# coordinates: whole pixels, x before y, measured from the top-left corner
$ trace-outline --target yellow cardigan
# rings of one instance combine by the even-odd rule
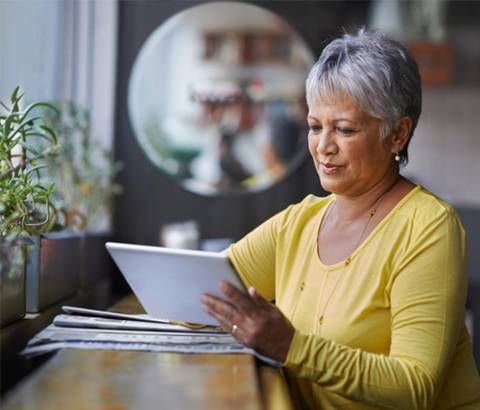
[[[381,408],[390,409],[480,409],[480,381],[472,354],[472,346],[464,321],[467,286],[465,233],[459,217],[450,206],[418,185],[391,211],[352,255],[348,266],[343,262],[327,266],[319,259],[317,250],[317,234],[325,212],[334,197],[320,198],[310,196],[273,217],[226,251],[247,286],[253,285],[269,300],[276,300],[276,304],[292,322],[296,330],[284,367],[296,407],[325,410],[342,408],[361,409]]]

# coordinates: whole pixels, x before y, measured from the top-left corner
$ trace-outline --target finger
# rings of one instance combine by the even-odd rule
[[[240,342],[241,342],[241,339],[240,339],[242,331],[240,327],[237,324],[235,330],[234,329],[234,323],[233,323],[229,321],[218,313],[211,309],[206,305],[202,305],[202,309],[203,311],[216,319],[223,329],[233,336],[234,338]]]
[[[236,321],[239,322],[244,318],[239,315],[237,309],[233,306],[225,301],[222,300],[210,295],[202,295],[200,300],[202,304],[208,306],[209,308],[228,321],[232,322]]]
[[[226,281],[222,281],[218,286],[219,290],[226,295],[235,307],[242,313],[248,316],[254,313],[255,307],[254,303],[247,297],[237,289]]]
[[[248,290],[248,292],[257,307],[262,309],[269,310],[272,308],[272,304],[266,299],[261,295],[258,293],[255,287],[251,286]]]
[[[217,312],[206,305],[202,305],[202,310],[206,313],[213,317],[213,318],[217,320],[217,321],[223,329],[230,333],[232,326],[229,321]]]

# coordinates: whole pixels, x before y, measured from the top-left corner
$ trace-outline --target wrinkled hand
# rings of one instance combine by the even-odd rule
[[[259,353],[267,357],[283,362],[285,362],[294,333],[294,327],[278,308],[259,295],[254,287],[249,288],[250,299],[223,280],[218,287],[231,302],[231,304],[210,295],[203,294],[201,298],[202,310],[216,319],[222,327],[244,345],[254,349]]]

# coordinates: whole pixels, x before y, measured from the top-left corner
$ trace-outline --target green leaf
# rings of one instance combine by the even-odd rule
[[[14,107],[18,107],[18,103],[23,96],[25,95],[26,91],[23,92],[18,96],[16,98],[12,103]]]
[[[16,133],[20,132],[20,130],[24,127],[28,125],[32,126],[35,121],[42,118],[44,118],[40,116],[37,116],[21,122],[19,126],[13,129],[7,134],[7,131],[5,131],[5,134],[8,135],[7,139],[13,138]]]
[[[59,111],[52,105],[48,103],[42,102],[37,102],[30,104],[24,111],[22,114],[22,121],[23,121],[32,109],[37,107],[42,106],[52,109],[57,115],[59,115]]]
[[[16,115],[10,113],[7,117],[4,123],[4,135],[8,136],[6,137],[9,138],[10,138],[10,134],[11,126],[12,122],[13,122]]]
[[[50,141],[50,138],[46,135],[42,133],[38,132],[29,131],[24,134],[27,136],[37,136],[46,139],[48,141]]]
[[[29,176],[34,172],[38,170],[43,168],[47,168],[49,166],[47,165],[41,165],[34,167],[30,169],[26,172],[26,175]]]
[[[20,140],[19,142],[18,140],[18,144],[22,146],[22,147],[36,156],[40,156],[40,153],[34,148],[29,144],[25,142]]]
[[[7,151],[11,151],[17,144],[21,139],[21,136],[20,136],[17,138],[12,140],[12,143],[7,147]]]
[[[15,177],[12,182],[17,183],[23,184],[22,183],[24,182],[22,177],[20,176],[16,177]]]
[[[44,130],[49,133],[53,140],[55,145],[57,144],[57,138],[54,131],[49,127],[47,126],[41,125],[40,127]]]
[[[13,101],[12,102],[13,105],[12,106],[11,112],[17,112],[19,110],[18,105],[18,104],[20,100],[25,94],[26,91],[24,91],[20,96],[16,96],[16,99]],[[18,86],[17,88],[19,88]]]
[[[11,103],[14,104],[17,99],[17,95],[20,88],[20,86],[17,86],[13,92],[11,96]]]

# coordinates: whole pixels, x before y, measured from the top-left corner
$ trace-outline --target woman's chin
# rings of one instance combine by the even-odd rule
[[[332,178],[328,176],[320,175],[320,183],[323,189],[328,192],[337,193],[341,187],[341,182]]]

